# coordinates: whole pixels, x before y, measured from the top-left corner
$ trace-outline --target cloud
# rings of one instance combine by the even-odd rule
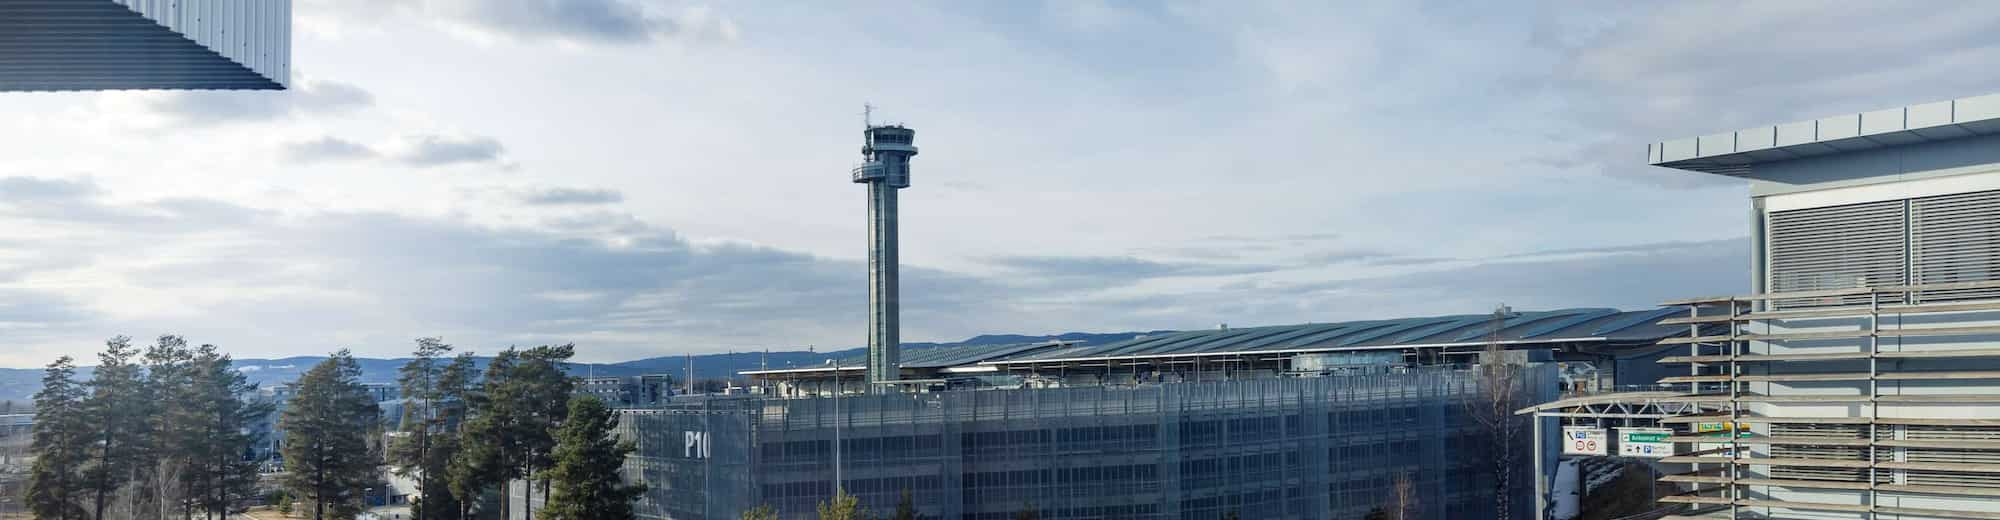
[[[334,114],[350,112],[374,106],[373,93],[354,85],[328,80],[301,79],[290,91],[253,92],[219,91],[180,91],[138,92],[130,94],[139,97],[142,108],[163,117],[174,125],[200,126],[277,120],[307,114]]]
[[[88,182],[40,193],[61,197],[73,211],[52,216],[126,212],[151,217],[150,227],[133,227],[91,218],[63,221],[66,233],[25,240],[19,246],[54,255],[114,244],[123,247],[155,241],[147,255],[91,255],[82,265],[29,267],[20,277],[31,282],[63,279],[71,269],[92,274],[84,285],[13,300],[39,303],[0,309],[0,327],[40,327],[55,336],[32,338],[37,346],[59,341],[88,348],[90,338],[164,330],[287,352],[317,352],[339,345],[399,349],[409,336],[442,334],[480,345],[577,341],[612,359],[659,355],[660,337],[677,338],[673,347],[698,350],[788,343],[799,338],[850,336],[844,310],[861,308],[865,275],[861,263],[743,244],[696,245],[670,230],[642,225],[611,231],[489,227],[449,218],[352,211],[283,216],[213,200],[162,200],[110,203]],[[912,266],[905,270],[910,317],[921,318],[946,313],[1005,314],[989,308],[999,287],[974,277]],[[53,186],[52,182],[0,179],[0,186]],[[0,226],[22,215],[0,204]],[[79,303],[60,307],[39,304],[59,298]],[[118,312],[82,312],[90,308],[112,308]]]
[[[512,163],[504,163],[505,146],[493,137],[428,134],[409,136],[385,146],[377,147],[334,136],[324,136],[311,140],[290,142],[280,145],[278,152],[282,159],[296,163],[311,163],[368,160],[380,160],[417,168],[429,168],[468,164],[495,163],[511,168]],[[576,193],[560,192],[543,195],[559,200],[564,197],[584,198],[595,193]]]
[[[0,330],[19,328],[46,328],[72,324],[88,318],[93,314],[65,298],[38,291],[0,288]]]
[[[354,85],[332,81],[320,80],[304,82],[302,88],[297,91],[293,100],[294,106],[299,111],[310,113],[326,113],[347,111],[371,107],[374,103],[373,93]]]
[[[1547,309],[1581,307],[1651,308],[1666,300],[1689,296],[1743,292],[1747,286],[1748,238],[1659,245],[1646,254],[1618,254],[1584,257],[1540,257],[1535,259],[1468,263],[1448,268],[1344,280],[1290,282],[1269,280],[1229,284],[1210,289],[1090,298],[1068,308],[1077,312],[1098,312],[1090,307],[1125,309],[1130,325],[1181,328],[1218,321],[1244,325],[1316,322],[1484,312],[1502,303],[1521,309]]]
[[[505,147],[495,138],[479,136],[463,136],[422,135],[410,138],[403,149],[394,157],[397,161],[410,166],[424,168],[470,163],[499,162]]]
[[[618,203],[624,200],[623,194],[616,190],[550,187],[519,190],[515,195],[517,199],[524,204],[542,206],[593,205]]]
[[[399,353],[410,336],[444,335],[472,348],[575,341],[599,360],[813,342],[856,346],[866,296],[863,263],[741,243],[701,244],[631,217],[590,219],[615,225],[497,227],[446,217],[355,211],[282,214],[209,199],[111,200],[90,181],[0,178],[0,227],[35,219],[53,233],[11,239],[4,247],[72,261],[17,264],[0,255],[0,271],[13,267],[13,276],[0,280],[0,300],[25,303],[0,306],[0,325],[31,352],[84,352],[103,336],[170,331],[275,353],[321,352],[342,345],[373,356]],[[1546,251],[1431,270],[1337,280],[1265,265],[1168,261],[1126,256],[1013,256],[995,260],[1002,273],[976,274],[912,265],[904,266],[906,334],[913,339],[954,339],[980,333],[1183,328],[1221,321],[1248,325],[1475,312],[1502,301],[1523,308],[1602,306],[1643,307],[1678,296],[1728,291],[1743,284],[1747,239]],[[1133,291],[1134,283],[1216,281]],[[21,205],[23,201],[59,202],[61,210]],[[144,255],[123,254],[144,243]]]
[[[11,201],[64,200],[86,197],[97,193],[98,189],[93,183],[82,180],[54,179],[28,177],[0,177],[0,202]]]
[[[291,162],[306,163],[343,161],[374,158],[380,156],[377,152],[366,145],[331,136],[325,136],[313,140],[287,143],[282,146],[281,155]]]
[[[1275,271],[1277,267],[1264,265],[1150,260],[1131,256],[1007,256],[993,259],[989,262],[1015,273],[1014,278],[1030,283],[1096,287],[1124,285],[1150,279],[1240,275]]]
[[[1986,93],[2000,76],[1991,64],[2000,60],[2000,42],[1991,38],[1991,28],[2000,23],[2000,14],[1983,1],[1866,4],[1829,12],[1820,3],[1783,1],[1748,4],[1706,0],[1672,4],[1602,5],[1603,10],[1546,9],[1525,25],[1534,28],[1531,43],[1550,55],[1553,75],[1526,86],[1525,99],[1561,100],[1548,105],[1564,136],[1540,152],[1545,165],[1603,174],[1657,186],[1699,188],[1740,182],[1725,177],[1659,169],[1643,164],[1646,143]],[[1884,37],[1856,39],[1829,35],[1875,33]]]
[[[412,16],[484,38],[497,37],[523,41],[554,40],[618,45],[639,44],[661,40],[732,41],[738,37],[739,30],[734,21],[707,8],[691,6],[673,10],[652,3],[628,0],[386,0],[359,5],[342,0],[303,1],[302,6],[308,16],[327,15],[350,20],[364,20],[382,16],[383,11]]]
[[[1632,309],[1652,307],[1672,298],[1745,292],[1750,277],[1745,259],[1751,257],[1748,238],[1697,242],[1673,242],[1614,249],[1617,254],[1591,256],[1543,255],[1534,260],[1485,262],[1463,267],[1364,280],[1345,285],[1348,290],[1391,296],[1398,306],[1418,302],[1474,311],[1501,303],[1529,309],[1604,306]]]

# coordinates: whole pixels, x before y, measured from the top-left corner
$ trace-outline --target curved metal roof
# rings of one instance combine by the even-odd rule
[[[1472,345],[1483,343],[1490,334],[1491,313],[1428,317],[1171,332],[1100,345],[1088,345],[1076,342],[1047,342],[995,345],[904,347],[899,365],[904,368],[935,369],[975,365],[996,365],[1113,358],[1137,358],[1272,352],[1363,350],[1423,346]],[[1613,345],[1650,345],[1660,339],[1687,334],[1686,325],[1659,325],[1658,321],[1677,313],[1673,308],[1626,311],[1604,308],[1577,308],[1546,311],[1520,312],[1503,319],[1498,338],[1505,343],[1593,343]],[[838,370],[861,370],[866,361],[861,357],[849,357],[824,366],[741,372],[747,374],[814,372]]]
[[[1102,345],[1078,345],[1019,351],[980,362],[986,364],[999,364],[1086,359],[1158,357],[1288,351],[1328,351],[1478,344],[1491,335],[1506,343],[1539,342],[1588,342],[1618,344],[1646,344],[1688,332],[1685,326],[1659,325],[1658,321],[1673,313],[1673,309],[1626,311],[1604,308],[1578,308],[1515,313],[1503,319],[1497,335],[1491,329],[1492,314],[1461,315],[1180,332],[1163,334]]]

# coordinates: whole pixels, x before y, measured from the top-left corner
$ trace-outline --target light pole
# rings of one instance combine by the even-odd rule
[[[843,441],[842,430],[845,417],[841,414],[840,403],[843,390],[840,375],[841,365],[836,361],[834,367],[834,387],[833,405],[835,416],[835,434],[833,444],[833,456],[836,497],[843,493],[842,466],[841,453]]]

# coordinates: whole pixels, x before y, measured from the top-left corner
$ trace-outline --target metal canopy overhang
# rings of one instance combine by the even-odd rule
[[[211,90],[283,90],[289,81],[289,1],[263,0],[242,3],[205,1],[125,5],[113,0],[0,0],[0,91],[54,91],[168,89]],[[247,62],[232,59],[224,54],[242,56]],[[179,30],[162,24],[161,19],[174,24]],[[197,39],[223,47],[212,48]]]
[[[1648,163],[1656,166],[1738,177],[1752,176],[1756,164],[1832,154],[1948,140],[1981,135],[2000,134],[2000,94],[1989,95],[1811,120],[1648,144]]]

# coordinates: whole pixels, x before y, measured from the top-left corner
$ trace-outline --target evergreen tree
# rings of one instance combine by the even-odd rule
[[[904,489],[900,494],[896,509],[892,518],[895,520],[920,520],[925,517],[916,511],[914,504],[913,495],[908,489]]]
[[[93,518],[102,519],[113,495],[125,484],[136,479],[145,455],[149,436],[144,421],[133,421],[134,417],[144,417],[152,403],[147,399],[141,366],[133,362],[139,351],[130,345],[130,337],[119,336],[107,341],[105,351],[99,354],[99,361],[90,384],[91,393],[84,406],[86,421],[93,429],[92,459],[83,473],[93,500]]]
[[[36,416],[31,447],[37,458],[32,465],[27,500],[34,516],[41,519],[68,520],[85,518],[85,512],[80,502],[84,480],[78,470],[89,456],[91,429],[86,422],[84,406],[85,388],[74,379],[75,368],[72,357],[64,356],[47,366],[41,388],[35,395]]]
[[[511,348],[500,353],[490,360],[480,381],[468,395],[469,409],[459,430],[460,448],[449,464],[450,484],[454,493],[468,509],[478,496],[520,476],[516,444],[516,403],[510,391],[504,395],[496,394],[509,378],[514,366],[518,364],[520,351]],[[500,518],[511,518],[509,501],[502,486],[499,513]]]
[[[282,418],[285,435],[283,452],[288,472],[285,482],[292,496],[312,501],[313,519],[352,518],[363,509],[363,490],[377,481],[377,459],[372,456],[368,433],[379,421],[379,409],[358,380],[360,368],[347,350],[341,350],[303,374]]]
[[[509,348],[489,363],[475,396],[463,436],[463,454],[454,464],[455,486],[475,486],[482,490],[498,485],[502,490],[501,512],[506,517],[511,506],[505,498],[508,482],[533,477],[552,465],[551,453],[556,442],[553,433],[567,414],[567,402],[574,389],[574,382],[567,374],[565,364],[575,351],[573,345],[540,346],[525,350]],[[532,505],[536,482],[527,481],[524,517],[533,517]]]
[[[568,401],[566,418],[556,434],[557,443],[552,451],[553,467],[544,473],[552,487],[542,518],[549,520],[622,520],[634,518],[633,502],[643,491],[643,487],[624,484],[619,472],[626,458],[635,448],[630,441],[621,441],[610,435],[618,423],[618,415],[593,396],[575,396]]]
[[[192,390],[189,429],[195,433],[196,441],[185,445],[190,462],[186,480],[191,482],[188,499],[211,517],[228,517],[242,512],[257,495],[258,476],[256,462],[244,456],[260,439],[260,435],[252,432],[251,425],[271,412],[270,403],[248,402],[242,398],[256,392],[257,386],[234,368],[232,357],[220,353],[213,345],[203,345],[196,350],[188,368],[188,377]]]
[[[400,369],[399,383],[405,403],[397,440],[390,446],[389,461],[399,475],[414,478],[418,484],[420,498],[412,502],[412,516],[414,520],[434,520],[456,517],[459,509],[446,482],[450,457],[447,438],[447,415],[440,410],[446,400],[445,375],[448,365],[440,360],[453,349],[438,338],[419,338],[414,358]]]
[[[163,335],[142,355],[145,363],[144,397],[149,403],[144,409],[143,449],[135,465],[134,492],[141,494],[136,505],[141,511],[178,511],[184,518],[192,515],[197,479],[190,478],[201,445],[208,441],[195,426],[200,422],[198,409],[201,405],[192,380],[190,368],[193,356],[184,339],[173,335]]]
[[[442,502],[431,502],[440,513],[449,505],[453,513],[444,518],[458,519],[470,518],[472,507],[480,499],[478,490],[466,487],[453,469],[465,447],[464,435],[466,422],[476,390],[477,376],[474,357],[471,353],[461,353],[443,368],[439,375],[437,410],[444,434],[435,437],[431,445],[432,458],[437,460],[440,481],[449,496],[449,504]]]
[[[538,346],[521,352],[521,362],[515,366],[504,383],[519,402],[516,426],[522,465],[519,474],[533,477],[554,466],[553,453],[556,443],[555,432],[570,411],[567,404],[574,391],[574,379],[567,374],[566,362],[574,353],[574,345],[567,344],[559,346]],[[533,500],[535,483],[531,480],[526,483],[525,517],[533,518]],[[549,483],[545,479],[541,484],[544,497],[549,494]]]

